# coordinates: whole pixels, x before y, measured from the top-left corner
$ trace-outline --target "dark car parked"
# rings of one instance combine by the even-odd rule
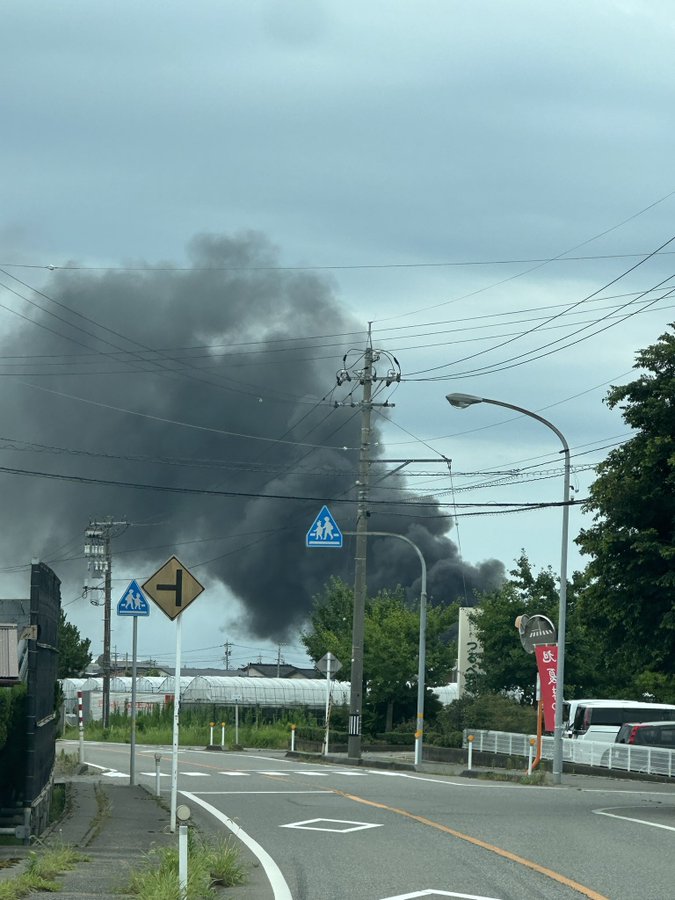
[[[675,749],[675,722],[660,722],[626,723],[620,727],[614,743],[656,747],[670,749]]]

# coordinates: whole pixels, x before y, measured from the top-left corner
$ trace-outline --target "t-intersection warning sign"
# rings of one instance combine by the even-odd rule
[[[136,581],[133,579],[119,601],[117,607],[117,614],[121,616],[130,616],[134,617],[143,616],[149,616],[150,611],[149,604],[141,589]]]
[[[343,536],[335,520],[325,504],[324,505],[306,535],[306,544],[307,548],[324,547],[341,548],[343,545]]]

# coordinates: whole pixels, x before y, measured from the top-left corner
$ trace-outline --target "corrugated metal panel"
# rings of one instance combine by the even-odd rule
[[[18,645],[17,628],[15,624],[0,624],[0,679],[7,680],[19,680],[17,643]]]

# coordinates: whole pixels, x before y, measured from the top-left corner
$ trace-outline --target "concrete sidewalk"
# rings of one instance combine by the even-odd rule
[[[67,782],[70,804],[69,812],[54,828],[44,841],[46,845],[70,844],[88,858],[80,862],[73,871],[65,873],[57,879],[63,886],[58,896],[64,900],[81,900],[94,897],[100,900],[118,900],[132,895],[122,892],[132,870],[142,866],[150,853],[157,848],[177,845],[177,836],[169,832],[169,814],[159,801],[140,786],[133,787],[82,775]]]

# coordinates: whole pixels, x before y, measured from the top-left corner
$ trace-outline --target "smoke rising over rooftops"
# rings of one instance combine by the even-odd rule
[[[306,271],[279,270],[276,249],[257,232],[230,236],[198,235],[189,246],[190,267],[182,271],[167,265],[136,271],[55,271],[40,294],[2,275],[15,294],[3,293],[5,306],[21,317],[5,314],[6,329],[0,344],[1,403],[0,466],[89,479],[169,487],[176,492],[3,474],[4,565],[25,564],[33,554],[56,561],[62,548],[80,549],[87,521],[109,515],[144,527],[131,527],[115,542],[139,576],[148,575],[173,552],[205,583],[220,581],[242,600],[248,614],[247,631],[260,637],[280,639],[297,630],[307,616],[312,597],[333,573],[350,582],[353,576],[353,548],[347,539],[344,551],[307,551],[303,538],[324,499],[345,531],[354,529],[354,502],[360,428],[359,409],[332,406],[332,400],[345,398],[346,388],[332,394],[345,350],[365,346],[365,326],[342,311],[328,279]],[[449,523],[432,507],[420,512],[405,506],[399,502],[394,519],[378,508],[371,517],[370,529],[400,531],[419,544],[429,568],[429,593],[435,602],[450,602],[499,583],[504,566],[495,559],[475,566],[463,562],[446,532]],[[413,595],[419,590],[419,561],[396,541],[373,538],[369,547],[368,579],[370,591],[400,583]],[[372,493],[378,500],[388,497],[385,486]],[[266,499],[259,494],[276,495],[286,499]]]

